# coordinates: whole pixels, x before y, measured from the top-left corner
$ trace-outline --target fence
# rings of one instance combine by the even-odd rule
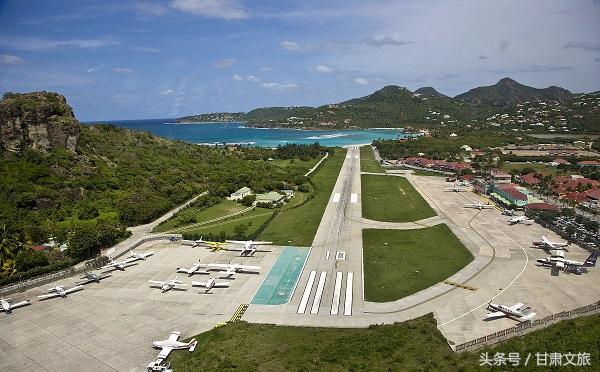
[[[69,268],[50,274],[9,285],[0,288],[0,295],[4,296],[12,293],[23,292],[26,290],[79,274],[101,267],[105,262],[98,259],[93,259]],[[141,238],[133,243],[120,248],[118,250],[112,257],[115,258],[119,257],[129,251],[147,242],[152,241],[175,238],[181,238],[181,235],[173,234],[164,234],[160,235],[151,235]]]
[[[510,338],[523,335],[528,333],[548,326],[563,320],[571,319],[586,315],[591,315],[599,312],[600,308],[600,303],[596,303],[571,310],[562,312],[548,316],[544,318],[518,324],[513,327],[490,334],[458,345],[452,346],[455,352],[461,352],[474,350],[503,341]]]

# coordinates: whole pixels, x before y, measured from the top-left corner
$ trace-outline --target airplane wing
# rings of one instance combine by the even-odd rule
[[[180,273],[188,273],[191,271],[188,269],[183,268],[179,267],[181,268],[177,268],[177,272]]]
[[[82,278],[80,279],[85,279],[77,282],[76,281],[76,285],[80,285],[87,284],[94,281],[94,280],[87,278]]]
[[[216,282],[214,285],[214,287],[229,287],[230,283],[231,282]]]
[[[10,304],[10,307],[14,309],[15,308],[23,306],[29,305],[31,304],[29,300],[24,300],[26,301],[17,302],[19,303],[14,303]]]
[[[207,286],[207,282],[197,281],[192,281],[191,285],[194,286],[200,286],[205,287]]]
[[[522,303],[518,303],[514,305],[509,308],[514,311],[519,309],[525,305]]]
[[[168,339],[170,341],[176,341],[178,340],[180,336],[180,332],[175,331],[171,333]]]
[[[254,245],[269,245],[273,244],[273,242],[263,241],[255,241],[251,243]]]
[[[554,244],[553,242],[549,241],[546,237],[542,235],[542,242],[547,245],[552,247]]]
[[[260,269],[260,267],[259,266],[241,265],[236,265],[235,267],[238,269],[245,271],[259,271]]]
[[[154,254],[154,251],[151,251],[143,254],[144,257],[148,257]]]
[[[37,297],[41,300],[47,299],[55,297],[60,296],[59,294],[55,292],[56,293],[52,293],[44,295],[38,295]]]
[[[78,285],[76,286],[75,286],[71,288],[65,290],[65,293],[70,293],[81,290],[84,288],[82,285]]]
[[[209,264],[208,263],[207,268],[218,269],[222,269],[226,270],[233,265],[225,264]]]
[[[506,314],[500,311],[496,311],[498,312],[491,312],[486,314],[486,318],[494,318],[499,317],[507,315]]]
[[[170,353],[173,349],[172,347],[163,347],[159,354],[158,354],[157,358],[160,359],[166,359]]]
[[[166,283],[167,282],[160,281],[150,280],[147,282],[159,285],[162,285]]]

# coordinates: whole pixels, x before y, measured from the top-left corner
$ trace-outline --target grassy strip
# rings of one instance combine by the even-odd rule
[[[365,301],[384,302],[393,301],[408,296],[446,279],[460,270],[473,260],[473,256],[456,237],[445,224],[427,228],[411,230],[391,230],[369,229],[363,230],[364,260],[364,279]]]
[[[269,209],[257,208],[249,212],[238,216],[230,220],[219,221],[213,224],[191,229],[184,232],[184,238],[189,239],[196,239],[202,236],[207,240],[218,239],[245,239],[256,235],[256,233],[270,218],[274,211]]]
[[[436,215],[429,205],[405,178],[393,176],[361,175],[362,191],[362,207],[363,217],[379,221],[396,222],[404,222],[415,221],[434,216]]]
[[[154,229],[153,232],[163,232],[195,223],[209,220],[241,211],[247,207],[234,201],[224,199],[224,200],[217,204],[207,208],[200,206],[192,206],[182,210],[170,219],[161,224]]]
[[[230,323],[197,336],[198,344],[193,353],[183,351],[171,353],[169,358],[175,371],[224,371],[228,370],[247,371],[328,371],[354,370],[375,371],[484,371],[513,369],[510,365],[501,367],[480,367],[480,355],[487,352],[491,357],[497,352],[503,352],[506,358],[509,352],[519,352],[521,359],[519,370],[541,370],[545,367],[536,368],[536,352],[553,352],[566,353],[591,352],[591,367],[562,367],[566,370],[595,370],[600,360],[600,315],[594,315],[560,323],[479,351],[455,354],[448,346],[443,336],[436,328],[436,321],[431,314],[407,322],[357,329],[313,328],[250,324],[243,322]],[[532,353],[528,366],[522,367],[528,354]]]
[[[345,159],[345,151],[337,151],[336,153],[325,160],[313,174],[311,178],[311,182],[314,188],[313,193],[314,196],[298,207],[281,211],[260,235],[260,240],[274,241],[277,244],[286,245],[291,244],[295,246],[310,246],[313,240],[339,173],[342,165]]]
[[[385,173],[380,164],[375,160],[373,152],[371,146],[364,146],[360,148],[360,163],[362,172],[381,173]]]

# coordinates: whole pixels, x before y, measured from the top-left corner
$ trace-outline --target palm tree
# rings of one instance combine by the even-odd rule
[[[7,261],[15,257],[19,247],[18,239],[13,235],[6,229],[6,225],[3,225],[0,231],[0,268],[2,268]]]

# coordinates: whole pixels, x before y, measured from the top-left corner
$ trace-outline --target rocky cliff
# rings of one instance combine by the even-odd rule
[[[29,148],[40,151],[47,151],[51,149],[62,148],[74,152],[75,150],[80,130],[79,122],[75,118],[72,108],[67,104],[65,97],[57,93],[43,92],[21,93],[6,93],[0,103],[0,149],[15,152],[19,152]]]

